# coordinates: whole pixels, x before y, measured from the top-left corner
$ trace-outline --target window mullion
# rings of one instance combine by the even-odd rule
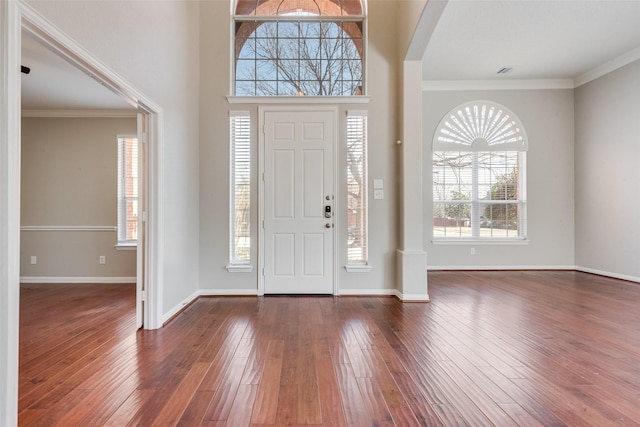
[[[472,236],[476,238],[480,236],[480,217],[479,194],[479,157],[478,152],[472,152],[472,189],[471,200],[472,198],[471,207],[471,218]]]

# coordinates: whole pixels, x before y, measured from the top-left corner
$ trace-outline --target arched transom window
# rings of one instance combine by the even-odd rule
[[[526,239],[526,153],[528,145],[525,129],[516,115],[504,106],[488,101],[473,101],[458,106],[444,116],[436,129],[433,141],[433,240],[466,239]]]
[[[364,32],[365,14],[360,0],[238,0],[235,9],[235,31],[234,91],[237,96],[345,96],[362,95],[364,90]]]

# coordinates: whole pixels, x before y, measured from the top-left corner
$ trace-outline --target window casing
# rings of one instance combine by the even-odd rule
[[[118,156],[117,160],[118,164],[117,179],[117,246],[136,246],[138,235],[138,174],[139,170],[138,165],[138,142],[137,137],[124,137],[118,137]]]
[[[233,93],[238,96],[351,96],[364,94],[364,74],[365,20],[362,5],[358,0],[335,0],[303,1],[281,0],[251,1],[239,0],[236,5],[234,20],[234,50]]]
[[[347,260],[349,265],[368,265],[368,191],[367,184],[368,180],[367,155],[367,117],[366,112],[358,111],[348,111],[347,116],[347,235]]]
[[[251,120],[249,112],[240,111],[230,113],[230,265],[251,265],[251,226],[250,221],[251,195]]]
[[[504,241],[526,240],[526,156],[527,144],[525,131],[518,118],[504,106],[487,101],[474,101],[455,108],[442,119],[434,137],[433,148],[433,241],[473,240]]]

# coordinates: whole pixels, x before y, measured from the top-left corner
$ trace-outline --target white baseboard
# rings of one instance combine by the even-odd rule
[[[609,277],[624,280],[635,282],[640,282],[640,277],[626,275],[615,273],[594,269],[589,268],[585,267],[577,266],[574,268],[578,271]]]
[[[75,277],[52,276],[22,276],[20,279],[20,283],[31,284],[73,284],[79,283],[88,284],[105,284],[114,283],[127,284],[136,283],[136,277],[81,277],[73,276]]]
[[[403,302],[430,302],[430,298],[428,294],[403,294],[398,292],[398,299],[399,299]]]
[[[196,291],[186,298],[180,303],[172,308],[169,312],[165,313],[162,318],[162,324],[163,324],[175,316],[183,310],[187,306],[197,299],[200,295],[199,296],[199,291]]]
[[[479,271],[502,270],[506,271],[515,270],[577,270],[576,266],[570,265],[534,265],[536,266],[529,265],[511,266],[498,265],[488,266],[427,266],[428,271],[448,270],[455,271]]]
[[[199,296],[257,296],[257,289],[200,289],[199,292]]]
[[[395,289],[339,289],[339,296],[398,296],[398,291]]]

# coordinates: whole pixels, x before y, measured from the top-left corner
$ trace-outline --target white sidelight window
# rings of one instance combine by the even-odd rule
[[[525,130],[518,118],[504,106],[488,101],[473,101],[457,107],[448,113],[441,121],[434,136],[433,147],[433,241],[474,240],[526,240],[526,162],[527,140]]]
[[[235,111],[230,113],[230,266],[249,266],[251,261],[251,232],[250,221],[251,199],[251,119],[249,111]]]
[[[118,154],[117,159],[118,163],[117,180],[117,245],[122,247],[129,246],[136,246],[138,235],[138,174],[139,170],[138,165],[138,142],[137,137],[120,136],[117,138],[118,144]]]
[[[368,264],[368,203],[367,197],[368,191],[367,184],[368,180],[367,165],[367,111],[347,111],[347,118],[347,230],[348,239],[347,260],[349,265],[364,265]]]

